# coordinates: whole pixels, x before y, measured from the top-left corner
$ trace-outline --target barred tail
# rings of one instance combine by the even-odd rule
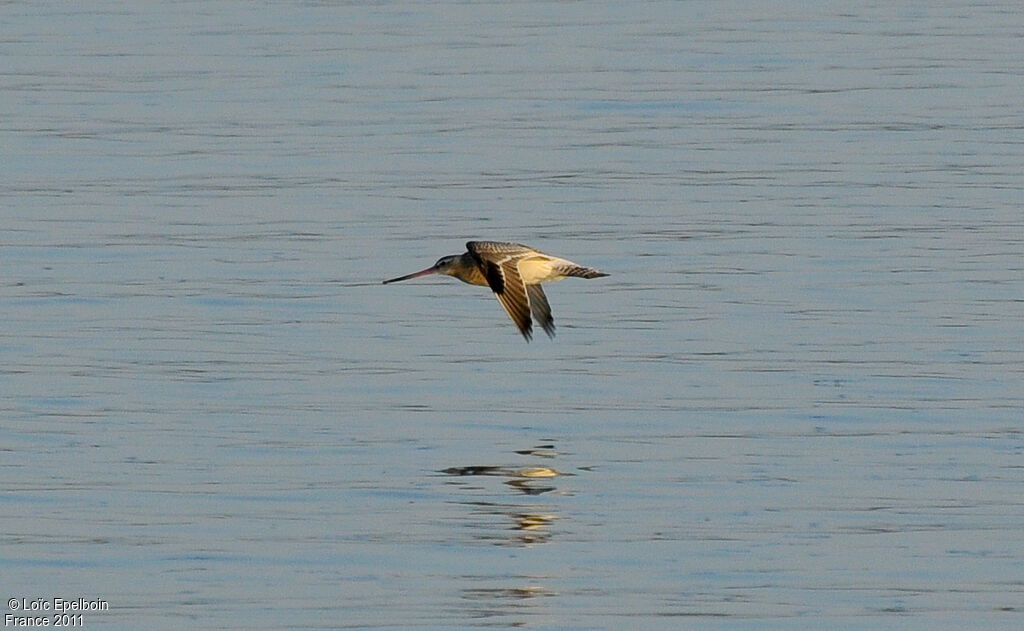
[[[577,265],[571,265],[560,270],[564,276],[569,276],[590,279],[608,276],[609,274],[598,271],[598,270]]]

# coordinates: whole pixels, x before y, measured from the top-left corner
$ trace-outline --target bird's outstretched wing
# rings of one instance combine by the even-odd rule
[[[532,339],[531,299],[538,303],[538,307],[533,307],[539,321],[549,335],[553,335],[553,325],[547,300],[539,286],[526,286],[520,273],[518,265],[523,258],[539,254],[534,249],[519,244],[483,241],[471,241],[465,245],[482,270],[490,287],[527,342]]]
[[[552,316],[550,306],[541,285],[527,285],[526,288],[530,306],[533,316],[550,338],[554,338],[555,334],[555,327]]]

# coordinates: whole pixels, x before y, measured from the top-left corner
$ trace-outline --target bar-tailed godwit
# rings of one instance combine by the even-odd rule
[[[555,281],[571,276],[590,279],[609,275],[597,270],[581,266],[568,260],[551,256],[522,244],[485,241],[471,241],[466,244],[467,253],[442,257],[431,267],[415,273],[383,281],[387,284],[432,274],[449,275],[470,284],[490,287],[524,337],[528,342],[532,337],[532,315],[550,337],[554,337],[555,327],[549,304],[540,283]]]

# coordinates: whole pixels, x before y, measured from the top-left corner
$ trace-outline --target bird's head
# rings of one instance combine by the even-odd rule
[[[451,275],[460,258],[458,255],[449,255],[438,259],[431,269],[432,269],[434,273]]]

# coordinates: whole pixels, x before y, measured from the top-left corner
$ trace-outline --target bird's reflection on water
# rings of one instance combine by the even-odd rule
[[[504,628],[516,628],[529,626],[529,620],[543,618],[552,598],[559,594],[540,584],[543,577],[520,576],[512,577],[516,584],[512,587],[486,584],[488,577],[470,576],[465,578],[476,583],[484,582],[486,585],[462,589],[461,596],[467,608],[467,619],[480,621],[475,626],[500,626]]]
[[[559,490],[549,481],[559,476],[568,475],[548,467],[531,467],[521,468],[497,466],[475,466],[455,467],[447,468],[441,472],[453,476],[492,476],[505,478],[504,484],[517,490],[525,495],[538,495]]]
[[[549,502],[524,503],[515,501],[488,483],[489,479],[500,480],[504,489],[516,491],[512,498],[519,495],[537,498],[541,496],[557,497],[568,493],[557,485],[557,479],[573,474],[561,471],[551,466],[535,463],[524,466],[514,465],[471,465],[450,467],[439,472],[454,478],[448,482],[469,493],[473,497],[457,500],[459,504],[472,507],[468,517],[469,526],[474,529],[473,540],[498,545],[523,546],[549,542],[552,534],[550,528],[559,518],[556,508]],[[553,459],[560,455],[550,443],[514,452],[520,456]],[[495,528],[495,518],[500,518],[501,525]]]
[[[559,484],[559,480],[574,474],[557,469],[552,461],[562,456],[551,443],[514,451],[517,456],[533,459],[530,463],[498,465],[470,465],[449,467],[439,472],[451,478],[447,482],[465,494],[453,502],[470,508],[463,518],[471,534],[471,543],[527,548],[550,543],[555,538],[553,529],[560,516],[558,509],[559,498],[571,494]],[[523,575],[465,576],[474,585],[460,591],[470,610],[470,617],[491,620],[498,617],[513,618],[524,615],[539,615],[541,610],[536,610],[537,598],[558,596],[557,592],[544,585],[550,576]],[[526,622],[514,622],[510,626],[520,626]]]

